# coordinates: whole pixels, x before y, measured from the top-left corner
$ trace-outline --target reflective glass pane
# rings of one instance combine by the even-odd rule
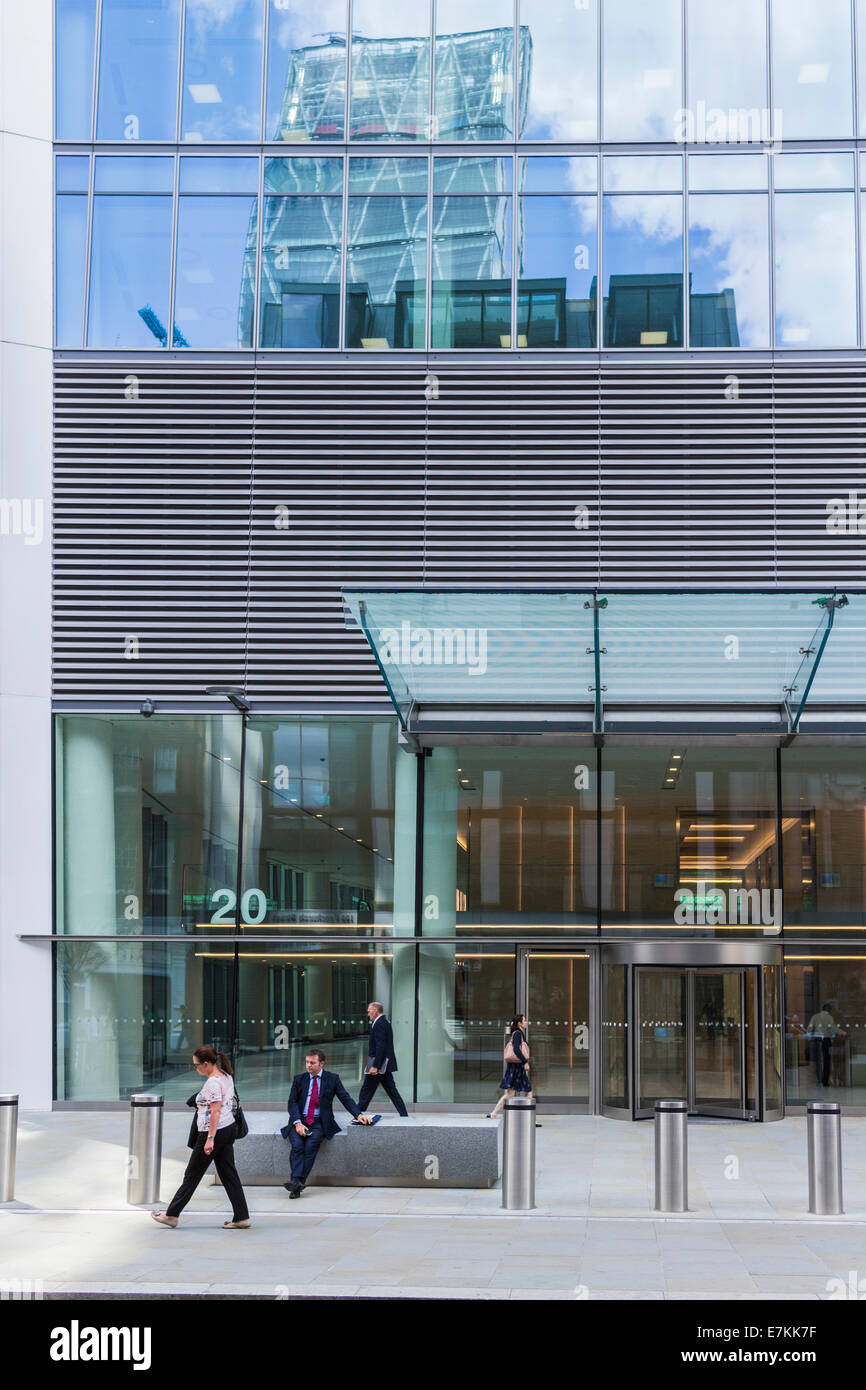
[[[782,346],[816,347],[857,345],[854,206],[852,193],[780,193],[775,197],[776,322],[776,344]]]
[[[285,193],[320,193],[341,192],[343,183],[343,160],[339,157],[292,157],[266,160],[264,170],[264,192]]]
[[[90,140],[95,38],[96,0],[55,0],[55,127],[57,140]]]
[[[181,139],[202,141],[235,140],[259,140],[260,134],[261,75],[263,23],[263,0],[234,0],[230,6],[219,0],[186,0]]]
[[[687,1054],[686,1047],[687,979],[685,970],[640,969],[635,972],[637,1041],[638,1045],[636,1108],[640,1111],[651,1111],[657,1099],[685,1099],[687,1092]]]
[[[352,158],[349,165],[349,193],[414,193],[426,194],[427,186],[428,162],[426,158]]]
[[[512,0],[437,0],[436,10],[437,28],[435,67],[435,138],[445,140],[493,140],[511,138],[513,131],[514,90],[513,81],[514,14]]]
[[[518,251],[518,347],[595,347],[596,343],[597,203],[596,196],[575,197],[534,195],[521,198]]]
[[[86,156],[69,156],[57,158],[55,162],[55,186],[57,192],[88,192],[90,158]]]
[[[773,82],[776,136],[785,139],[845,136],[853,133],[851,22],[850,0],[772,0],[773,54]]]
[[[346,66],[347,60],[346,27],[346,0],[317,0],[314,6],[307,0],[269,0],[266,140],[306,141],[344,139],[345,129]]]
[[[776,190],[789,189],[854,188],[854,171],[853,154],[824,152],[817,153],[776,155],[774,159],[774,181]]]
[[[683,341],[682,198],[677,195],[612,195],[604,198],[603,262],[608,287],[604,302],[604,341],[606,346],[681,346]]]
[[[342,199],[337,197],[274,197],[265,198],[261,280],[261,346],[282,348],[339,347],[340,262]]]
[[[550,1100],[561,1099],[589,1103],[590,975],[588,954],[549,951],[533,953],[527,959],[527,1001],[526,1005],[527,1037],[530,1046],[533,1090]]]
[[[94,189],[96,193],[119,192],[172,192],[175,160],[170,156],[143,156],[96,156],[94,171]]]
[[[629,1053],[628,966],[602,964],[602,1054],[601,1065],[602,1105],[624,1110],[630,1105],[628,1066]]]
[[[175,322],[189,346],[214,349],[252,347],[256,244],[256,198],[247,196],[225,197],[218,196],[200,197],[186,195],[179,199],[176,261]]]
[[[554,156],[532,156],[521,158],[521,192],[593,192],[597,189],[598,169],[597,159],[593,156],[560,157]]]
[[[772,137],[767,98],[767,20],[765,0],[728,0],[722,12],[715,0],[687,0],[687,114],[682,138],[689,141],[719,143],[727,141],[768,140]]]
[[[172,199],[166,196],[96,195],[93,204],[89,316],[87,340],[89,346],[154,348],[167,343]]]
[[[419,948],[418,1057],[417,1100],[446,1104],[473,1102],[479,1106],[492,1107],[505,1093],[500,1087],[504,1071],[503,1053],[507,1026],[515,1011],[515,961],[512,947],[474,944],[465,948],[447,943],[426,942]]]
[[[58,346],[80,346],[82,339],[86,252],[87,196],[65,195],[56,198],[56,341]]]
[[[512,161],[510,157],[488,156],[467,157],[455,156],[434,157],[433,190],[438,193],[510,193],[512,185]]]
[[[859,133],[862,135],[866,129],[866,0],[855,0],[856,5],[855,20],[857,36],[858,106]]]
[[[254,158],[230,157],[205,157],[185,156],[180,159],[179,188],[180,193],[256,193],[258,186],[258,160]]]
[[[646,155],[642,156],[606,156],[603,161],[603,178],[605,191],[681,191],[683,184],[683,160],[678,156],[663,156]]]
[[[811,951],[803,946],[795,952],[786,951],[784,1042],[786,1079],[785,1096],[786,1106],[801,1106],[811,1100],[834,1101],[844,1106],[866,1105],[866,959],[854,956],[849,947],[823,946]]]
[[[840,934],[844,940],[854,940],[866,934],[866,871],[863,860],[864,827],[866,823],[866,750],[824,747],[812,748],[791,746],[782,750],[782,836],[785,876],[785,931],[797,936]]]
[[[695,191],[714,191],[756,189],[766,189],[768,185],[768,160],[765,154],[735,155],[719,155],[688,156],[688,169],[689,189]]]
[[[506,196],[435,197],[433,213],[433,303],[432,344],[434,348],[510,347],[511,340],[511,198]]]
[[[692,347],[764,347],[769,345],[769,237],[768,198],[760,194],[689,195],[690,342]]]
[[[597,135],[597,35],[598,13],[596,0],[575,4],[573,0],[519,0],[519,29],[520,82],[518,113],[518,133],[523,139],[593,141]]]
[[[346,346],[371,349],[424,347],[425,341],[426,259],[426,199],[415,197],[369,197],[350,198],[348,232],[347,263]]]
[[[350,137],[367,140],[388,139],[423,140],[429,138],[430,0],[405,0],[397,7],[383,6],[380,0],[354,0],[352,14]]]
[[[180,0],[103,0],[99,64],[99,82],[97,112],[97,138],[101,140],[174,140],[176,131],[177,76]]]
[[[678,113],[683,109],[681,0],[655,0],[651,6],[643,0],[606,0],[603,10],[604,98],[604,118],[603,135],[605,139],[669,141],[678,138]]]

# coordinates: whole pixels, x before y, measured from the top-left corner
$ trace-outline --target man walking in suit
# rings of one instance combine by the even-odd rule
[[[322,1141],[331,1138],[341,1131],[333,1116],[333,1104],[335,1097],[362,1124],[372,1124],[372,1119],[361,1112],[345,1089],[338,1075],[324,1070],[325,1053],[315,1047],[307,1053],[305,1060],[306,1071],[294,1078],[288,1102],[290,1123],[281,1129],[282,1136],[291,1142],[291,1179],[283,1184],[293,1198],[298,1198],[306,1183]]]
[[[371,1025],[369,1044],[369,1060],[358,1102],[361,1112],[366,1110],[380,1082],[402,1118],[408,1118],[408,1112],[393,1079],[393,1073],[398,1070],[394,1049],[393,1034],[391,1024],[384,1014],[383,1005],[375,1000],[368,1005],[367,1012]]]

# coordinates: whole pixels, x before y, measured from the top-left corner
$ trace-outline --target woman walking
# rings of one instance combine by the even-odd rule
[[[194,1098],[196,1115],[188,1142],[192,1152],[181,1184],[164,1213],[151,1212],[153,1219],[164,1226],[177,1227],[179,1215],[191,1198],[213,1159],[218,1175],[232,1204],[233,1220],[222,1223],[225,1229],[249,1228],[251,1224],[243,1190],[234,1161],[233,1144],[236,1134],[233,1107],[235,1091],[231,1066],[225,1053],[205,1044],[193,1053],[193,1066],[204,1079],[201,1089]]]
[[[488,1113],[487,1118],[497,1118],[507,1099],[520,1094],[532,1099],[532,1089],[529,1071],[529,1049],[526,1040],[526,1015],[516,1015],[509,1026],[509,1035],[505,1048],[506,1070],[499,1088],[504,1091],[493,1111]]]

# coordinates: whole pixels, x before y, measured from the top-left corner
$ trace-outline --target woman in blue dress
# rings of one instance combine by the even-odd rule
[[[529,1052],[526,1043],[526,1015],[519,1015],[514,1017],[510,1025],[508,1042],[520,1061],[511,1061],[507,1062],[504,1076],[499,1088],[504,1091],[493,1111],[488,1113],[487,1118],[497,1118],[506,1100],[517,1094],[532,1098],[532,1089],[529,1071]]]

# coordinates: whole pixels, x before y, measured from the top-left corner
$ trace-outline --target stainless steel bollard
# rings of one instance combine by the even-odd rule
[[[127,1164],[127,1202],[131,1204],[148,1204],[158,1202],[160,1185],[162,1148],[163,1112],[164,1097],[158,1095],[136,1094],[131,1097],[129,1149]]]
[[[506,1101],[504,1108],[502,1207],[511,1210],[532,1210],[535,1205],[535,1141],[536,1101],[516,1097]]]
[[[808,1102],[807,1107],[807,1131],[809,1194],[809,1212],[819,1215],[843,1214],[842,1156],[841,1141],[841,1107],[837,1102]]]
[[[0,1096],[0,1202],[10,1202],[14,1200],[18,1110],[19,1095],[6,1094]]]
[[[659,1100],[655,1105],[655,1210],[663,1212],[686,1212],[688,1208],[688,1102],[680,1100],[672,1101]]]

